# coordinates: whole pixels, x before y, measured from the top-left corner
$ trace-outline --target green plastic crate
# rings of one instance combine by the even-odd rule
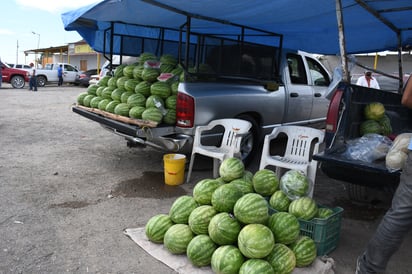
[[[300,235],[304,235],[309,237],[314,240],[317,247],[317,255],[319,256],[326,255],[332,251],[337,247],[339,241],[341,224],[342,216],[343,212],[343,208],[339,207],[331,208],[334,213],[327,218],[323,219],[315,218],[308,221],[299,219],[300,229]],[[274,208],[269,207],[269,213],[273,214],[277,212]],[[318,207],[326,207],[324,206],[318,205]]]
[[[321,219],[315,218],[309,221],[299,219],[300,227],[300,234],[308,236],[313,239],[316,244],[317,248],[317,254],[318,256],[327,254],[334,250],[337,246],[339,241],[341,224],[343,210],[341,207],[331,208],[334,212],[332,215],[325,219]]]

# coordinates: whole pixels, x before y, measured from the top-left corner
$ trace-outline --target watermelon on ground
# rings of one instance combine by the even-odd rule
[[[299,237],[300,231],[300,225],[298,219],[293,215],[287,212],[278,212],[269,216],[268,225],[275,237],[277,243],[282,243],[287,245],[293,243]]]
[[[187,224],[190,214],[198,205],[197,203],[192,196],[187,195],[183,195],[183,196],[178,197],[173,203],[169,211],[169,215],[172,220],[174,223]]]
[[[210,205],[201,205],[193,210],[189,216],[188,221],[189,227],[191,228],[192,232],[198,235],[201,234],[208,234],[208,228],[210,221],[218,212]]]
[[[241,229],[241,226],[237,219],[232,215],[226,212],[222,212],[217,214],[213,216],[209,223],[208,230],[209,235],[212,240],[219,245],[228,245],[235,244],[237,241],[239,233]]]
[[[269,212],[268,203],[264,197],[259,194],[255,193],[248,193],[239,198],[235,204],[233,211],[236,218],[241,222],[245,224],[249,224],[256,223],[265,224],[269,217]]]
[[[241,252],[245,257],[259,259],[264,258],[269,255],[273,248],[275,243],[275,239],[273,234],[271,230],[266,226],[262,224],[248,224],[242,228],[238,236],[238,247]]]
[[[279,190],[272,194],[272,195],[270,198],[269,203],[271,207],[277,211],[286,212],[287,212],[291,201],[288,197],[282,190]]]
[[[275,274],[273,268],[269,262],[263,259],[249,259],[243,263],[239,271],[239,274]]]
[[[291,250],[292,250],[295,255],[296,259],[296,266],[299,267],[305,267],[310,265],[316,258],[317,254],[317,250],[315,242],[310,238],[307,236],[300,236],[295,242],[290,245]]]
[[[174,224],[167,230],[164,236],[164,245],[168,251],[169,251],[173,254],[185,254],[187,249],[188,245],[195,235],[193,233],[190,228],[187,224]]]
[[[211,262],[211,266],[212,270],[216,273],[232,274],[236,274],[239,272],[240,268],[245,260],[245,258],[237,247],[232,245],[225,245],[217,248],[212,256]]]
[[[218,245],[212,241],[208,235],[197,235],[190,241],[187,247],[187,251],[186,251],[188,259],[190,260],[192,264],[198,267],[206,266],[210,265],[212,256],[214,252],[218,247]]]
[[[225,159],[221,162],[219,169],[219,173],[223,180],[227,182],[229,182],[235,179],[241,178],[244,174],[244,172],[245,168],[243,163],[240,159],[233,157]]]
[[[260,194],[263,196],[270,196],[278,189],[279,185],[279,180],[275,172],[271,170],[267,169],[263,169],[258,171],[254,174],[254,175],[252,179],[253,185],[255,192]]]
[[[252,193],[254,192],[253,185],[252,183],[247,181],[247,180],[240,178],[231,181],[230,184],[234,185],[240,189],[244,195],[248,193]]]
[[[214,179],[203,179],[197,183],[196,184],[193,189],[193,197],[198,204],[201,205],[211,205],[211,198],[213,193],[218,187],[222,185],[223,184],[219,181]]]
[[[288,274],[292,273],[295,268],[296,264],[296,258],[294,253],[289,247],[284,244],[278,243],[276,243],[270,254],[266,257],[266,259],[271,265],[276,273],[281,273]]]
[[[211,199],[211,203],[214,208],[219,212],[233,212],[233,209],[235,204],[240,197],[242,197],[243,193],[242,192],[239,188],[234,185],[229,184],[225,184],[220,186],[213,192]]]
[[[150,218],[145,227],[145,233],[149,240],[156,243],[163,243],[164,236],[167,230],[174,224],[173,222],[167,214],[159,214]]]

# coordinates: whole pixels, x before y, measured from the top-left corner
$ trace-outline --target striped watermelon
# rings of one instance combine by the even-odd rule
[[[163,122],[169,125],[174,125],[176,122],[176,110],[174,109],[166,109],[166,113],[163,117]]]
[[[267,169],[263,169],[256,172],[253,177],[253,187],[256,193],[258,193],[262,195],[263,196],[270,196],[278,189],[279,185],[279,180],[275,172],[271,170]]]
[[[161,105],[164,106],[164,100],[160,97],[157,95],[152,95],[148,97],[147,96],[146,103],[146,108],[152,107],[156,107],[155,102],[156,101],[160,102]]]
[[[125,91],[126,93],[126,90],[122,88],[117,88],[112,91],[111,96],[112,100],[121,101],[121,96]]]
[[[237,241],[239,233],[241,229],[241,225],[234,216],[226,212],[222,212],[217,214],[213,216],[209,223],[208,230],[209,235],[212,240],[219,245],[228,245],[235,244]]]
[[[97,96],[89,94],[87,95],[83,98],[83,105],[87,107],[90,107],[91,100]]]
[[[92,99],[90,102],[90,106],[93,108],[98,108],[98,106],[99,102],[103,100],[103,98],[98,96],[97,96],[93,98]]]
[[[139,82],[140,84],[140,80],[135,79],[131,78],[133,79],[127,79],[124,85],[124,89],[127,91],[133,92],[135,91],[135,87],[136,87]]]
[[[106,105],[105,111],[112,113],[114,113],[114,110],[117,105],[121,103],[118,101],[112,101],[110,102]]]
[[[229,184],[225,184],[223,185],[218,187],[213,193],[211,197],[211,203],[214,208],[219,212],[233,212],[233,209],[235,204],[240,197],[242,197],[243,193],[242,192],[239,188],[234,185]]]
[[[161,73],[170,73],[174,70],[175,66],[167,64],[165,64],[161,63],[160,68]]]
[[[123,92],[121,96],[121,100],[120,98],[121,103],[127,103],[128,97],[129,97],[134,94],[136,93],[125,91],[127,92]]]
[[[128,78],[133,78],[133,71],[135,67],[135,65],[126,65],[123,70],[123,75],[127,77]]]
[[[150,91],[151,95],[156,95],[160,97],[164,100],[166,100],[171,94],[171,89],[169,84],[165,82],[154,82],[150,87]]]
[[[151,61],[151,60],[155,61],[157,60],[157,56],[152,53],[148,52],[144,52],[140,54],[139,58],[139,62],[142,66],[146,61]]]
[[[96,91],[96,95],[102,97],[102,93],[104,89],[106,86],[99,86]]]
[[[316,258],[317,254],[317,250],[315,242],[310,238],[307,236],[300,236],[295,242],[290,245],[291,250],[292,250],[295,255],[296,259],[296,266],[299,267],[305,267],[310,265]]]
[[[286,212],[288,211],[291,201],[288,197],[283,191],[279,190],[272,194],[272,195],[270,198],[269,203],[271,207],[277,211]]]
[[[176,109],[177,95],[173,95],[169,96],[165,101],[165,104],[166,108],[171,109]]]
[[[158,76],[160,75],[160,73],[159,69],[153,68],[147,67],[149,68],[144,68],[142,72],[142,79],[145,81],[151,82],[151,83],[156,81]]]
[[[105,99],[113,100],[111,96],[112,93],[115,89],[115,87],[108,87],[104,88],[101,94],[101,97]]]
[[[112,76],[107,76],[107,75],[103,77],[99,80],[98,84],[100,87],[104,86],[102,87],[106,87],[108,86],[108,82],[111,77]]]
[[[247,261],[243,263],[239,271],[239,274],[275,274],[273,268],[268,261],[261,259],[248,259]]]
[[[99,86],[95,84],[91,85],[89,85],[87,89],[87,93],[93,95],[97,95],[96,92]]]
[[[125,66],[126,68],[126,65],[124,64],[120,64],[122,65],[117,66],[115,70],[114,71],[114,76],[118,78],[123,76],[123,70]]]
[[[129,116],[129,113],[130,109],[127,103],[121,103],[115,106],[117,107],[114,108],[114,112],[115,114],[127,117]]]
[[[198,205],[192,196],[187,195],[183,195],[183,196],[178,197],[173,203],[170,209],[169,214],[170,217],[174,223],[183,224],[187,224],[190,214]]]
[[[230,184],[234,185],[237,187],[242,191],[243,195],[248,193],[252,193],[254,192],[253,185],[252,183],[247,181],[243,179],[235,179],[230,182]]]
[[[167,214],[159,214],[150,218],[145,227],[145,233],[149,240],[156,243],[163,243],[164,236],[167,230],[174,224],[173,222]]]
[[[238,236],[238,247],[241,252],[245,257],[250,258],[260,259],[265,257],[269,255],[273,248],[275,243],[275,239],[273,234],[271,230],[267,226],[260,224],[248,224],[242,228]]]
[[[132,107],[129,112],[129,117],[137,119],[142,119],[142,114],[146,109],[145,107],[141,106],[134,106],[136,107]]]
[[[382,132],[382,127],[379,123],[378,121],[372,120],[366,120],[361,123],[359,129],[361,137],[362,136],[368,134],[374,133],[377,134],[381,134]]]
[[[107,86],[113,88],[113,89],[117,88],[117,81],[119,77],[113,77],[109,78],[109,79],[107,83]]]
[[[77,102],[79,105],[83,105],[83,101],[86,96],[91,95],[86,92],[83,92],[79,94],[77,98]]]
[[[242,196],[236,203],[234,207],[234,214],[237,219],[241,222],[245,224],[259,223],[262,224],[266,223],[269,217],[268,203],[264,197],[259,194],[255,193],[249,193]]]
[[[187,247],[187,251],[186,251],[188,259],[190,260],[192,264],[198,267],[206,266],[210,265],[212,256],[215,251],[218,247],[211,239],[208,235],[196,235],[190,242]]]
[[[117,89],[118,88],[125,89],[125,83],[129,78],[125,76],[121,76],[123,77],[119,77],[116,82]]]
[[[182,254],[186,253],[187,247],[191,240],[193,239],[194,235],[190,228],[187,224],[174,224],[167,230],[164,236],[164,240],[163,240],[165,248],[168,250],[173,254]]]
[[[107,105],[110,101],[109,99],[104,99],[100,101],[98,105],[98,109],[102,110],[106,110],[105,109]]]
[[[141,94],[137,94],[135,93],[131,95],[127,98],[127,104],[131,107],[137,106],[144,107],[146,103],[146,98]]]
[[[273,268],[275,273],[289,274],[292,273],[296,265],[296,260],[294,252],[287,246],[283,244],[279,243],[276,243],[270,254],[266,257],[266,260],[270,263]]]
[[[145,96],[146,98],[150,96],[151,95],[150,90],[151,83],[150,83],[146,81],[140,81],[136,86],[134,91],[135,93],[139,93]]]
[[[145,109],[142,114],[142,119],[147,120],[153,121],[159,123],[161,123],[163,118],[163,116],[160,110],[155,107],[149,107]]]
[[[209,223],[213,216],[214,216],[218,213],[217,212],[212,206],[208,205],[201,205],[193,210],[189,216],[188,221],[189,226],[194,234],[208,234],[208,229]]]
[[[171,54],[163,54],[160,58],[160,62],[163,64],[167,64],[173,66],[174,68],[177,64],[177,60],[176,57]]]
[[[295,241],[299,237],[300,231],[300,225],[298,219],[293,215],[289,213],[285,212],[277,212],[269,217],[268,223],[268,227],[270,228],[274,235],[277,243],[282,243],[288,245]]]
[[[229,182],[235,179],[241,178],[243,176],[245,168],[243,163],[240,159],[233,157],[225,159],[221,162],[219,169],[219,173],[223,180],[227,182]]]
[[[176,81],[172,83],[171,86],[171,90],[173,95],[177,95],[178,91],[179,81]]]
[[[319,209],[318,207],[318,211],[316,215],[316,218],[325,219],[334,214],[334,211],[332,209],[324,207],[320,207]]]
[[[254,174],[250,171],[249,170],[245,170],[244,172],[244,176],[243,174],[242,179],[243,179],[251,183],[253,183],[253,178]]]
[[[211,198],[213,193],[218,187],[222,185],[222,183],[217,180],[213,179],[203,179],[196,184],[193,189],[193,197],[198,204],[201,205],[211,205]]]
[[[139,66],[135,66],[133,70],[133,78],[137,80],[142,80],[142,74],[144,67],[143,65],[137,65]]]
[[[300,198],[292,201],[290,205],[289,206],[289,213],[293,214],[296,217],[305,220],[310,220],[315,217],[318,211],[318,207],[314,199],[313,199],[309,197],[302,197]]]
[[[238,248],[232,245],[224,245],[226,246],[221,246],[216,249],[212,256],[211,262],[211,266],[212,270],[216,273],[233,274],[237,274],[245,259],[244,257]]]

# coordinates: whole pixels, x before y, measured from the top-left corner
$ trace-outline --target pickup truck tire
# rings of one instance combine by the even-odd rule
[[[42,76],[37,76],[37,86],[39,87],[43,87],[45,86],[47,81],[46,77],[45,77],[41,75]]]
[[[259,149],[259,127],[256,121],[251,116],[245,115],[241,115],[237,117],[236,118],[248,121],[252,124],[252,126],[248,134],[242,138],[240,151],[241,153],[241,158],[246,167],[247,166],[248,166],[251,162]]]
[[[11,78],[11,82],[10,82],[13,88],[23,88],[25,85],[25,81],[24,77],[23,77],[19,75],[15,75]]]

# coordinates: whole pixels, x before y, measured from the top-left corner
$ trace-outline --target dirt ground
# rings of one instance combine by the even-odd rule
[[[150,217],[159,213],[167,213],[172,203],[178,196],[191,193],[194,183],[177,186],[164,185],[162,152],[149,148],[129,148],[121,137],[111,134],[95,123],[73,113],[71,107],[79,93],[85,91],[85,88],[70,86],[50,86],[39,88],[38,92],[31,92],[26,89],[13,89],[6,84],[0,91],[1,104],[0,121],[0,273],[176,273],[171,269],[153,258],[122,233],[124,229],[144,226]],[[336,262],[335,273],[354,273],[355,261],[389,205],[388,199],[379,199],[366,203],[352,203],[346,196],[345,183],[326,178],[319,170],[316,182],[315,197],[319,203],[329,206],[341,206],[344,210],[340,240],[337,249],[329,254]],[[412,238],[408,236],[401,249],[390,262],[387,273],[411,273],[412,263],[410,259]],[[209,162],[201,159],[195,166],[192,182],[212,176]],[[257,158],[249,169],[254,173],[259,162]]]

